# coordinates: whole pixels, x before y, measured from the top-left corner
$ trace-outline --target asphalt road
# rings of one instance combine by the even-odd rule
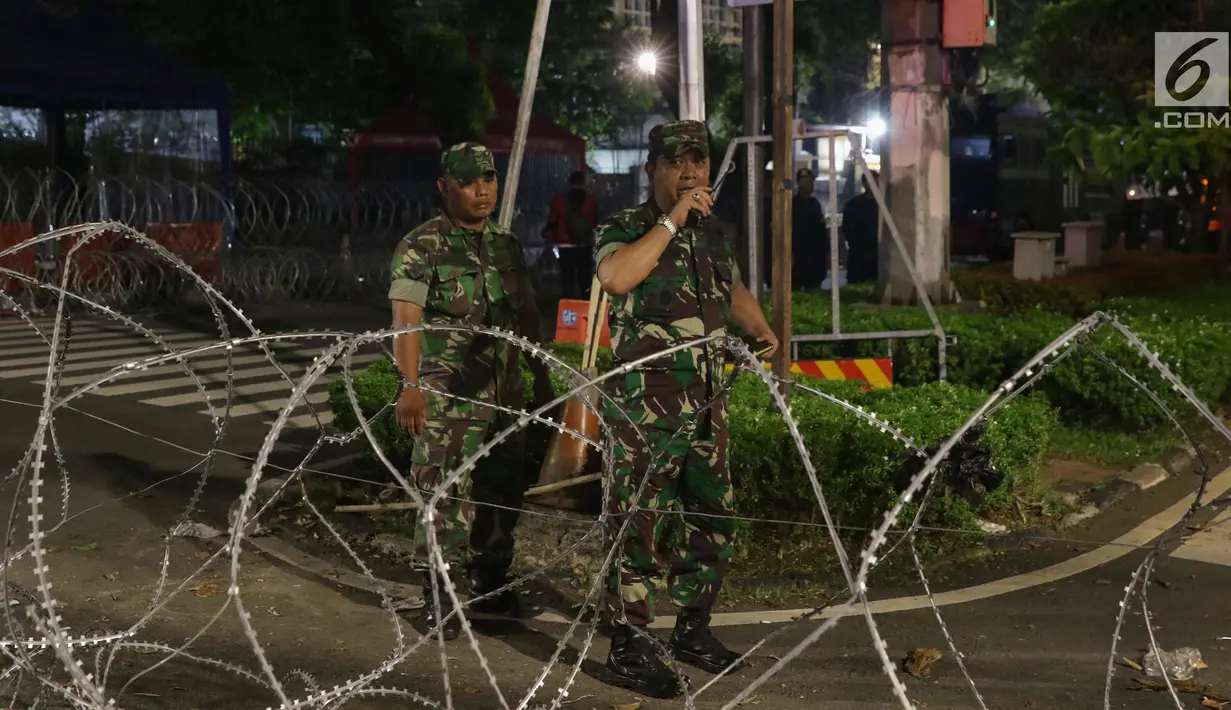
[[[190,539],[164,539],[198,486],[200,455],[212,445],[213,426],[199,404],[161,407],[142,401],[144,394],[84,397],[54,417],[69,480],[69,521],[61,523],[62,474],[54,464],[44,472],[44,525],[57,526],[43,542],[53,591],[74,634],[128,628],[146,616],[160,584],[164,553],[168,564],[165,592],[185,587],[136,631],[137,640],[175,645],[191,642],[188,652],[261,673],[255,652],[225,596],[231,581],[228,558],[206,560],[219,545]],[[1049,584],[940,609],[987,708],[1082,710],[1101,707],[1116,616],[1125,587],[1146,551],[1137,549],[1110,563]],[[240,595],[269,661],[291,697],[305,695],[305,685],[287,675],[301,668],[326,689],[378,667],[396,646],[395,624],[374,598],[289,569],[244,549],[238,578]],[[1161,559],[1148,597],[1158,643],[1165,648],[1196,646],[1209,666],[1197,675],[1203,682],[1231,689],[1231,648],[1216,638],[1231,635],[1224,589],[1231,580],[1231,543],[1218,527],[1197,534]],[[744,707],[862,709],[896,707],[865,618],[845,619],[757,689]],[[137,677],[117,699],[119,706],[137,708],[265,707],[279,704],[277,694],[220,667],[177,659]],[[927,681],[901,676],[918,708],[963,710],[983,707],[960,672],[932,610],[924,609],[878,615],[875,620],[895,662],[915,648],[932,647],[945,653]],[[568,627],[552,623],[481,624],[478,644],[511,707],[531,688]],[[718,632],[732,647],[746,649],[772,632],[780,633],[755,653],[753,668],[717,684],[697,699],[696,707],[719,708],[790,652],[816,624],[723,626]],[[0,463],[9,468],[22,458],[36,424],[38,408],[21,404],[41,401],[42,387],[26,377],[0,379]],[[448,645],[449,681],[457,709],[501,706],[474,654],[464,641]],[[1138,498],[1076,536],[1110,540],[1191,492],[1191,481],[1175,481]],[[252,471],[244,459],[220,455],[191,519],[222,526],[226,510]],[[989,562],[984,573],[940,582],[942,589],[1026,571],[1087,550],[1089,546],[1056,544],[1008,549]],[[600,636],[590,650],[564,707],[605,710],[637,699],[602,682],[600,668],[608,643]],[[428,645],[413,653],[378,684],[443,699],[439,651]],[[221,448],[244,456],[256,451],[266,438],[270,413],[261,411],[230,427]],[[1132,672],[1119,667],[1111,685],[1112,708],[1175,708],[1167,695],[1132,691]],[[114,697],[131,677],[163,659],[159,653],[121,652],[106,685]],[[11,545],[28,542],[28,490],[16,491],[10,479],[3,495],[15,504]],[[1148,643],[1140,608],[1134,609],[1123,632],[1120,655],[1138,658]],[[302,429],[288,435],[278,450],[280,457],[301,456],[313,433]],[[27,555],[9,568],[9,580],[37,590],[32,563]],[[553,669],[535,700],[548,703],[569,673],[568,663]],[[406,707],[405,698],[360,698],[348,708]],[[642,709],[684,707],[684,703],[647,700]],[[581,644],[574,639],[564,657],[572,663]],[[1200,707],[1201,697],[1188,695],[1180,707]],[[418,637],[408,624],[399,621],[409,644]],[[698,686],[709,679],[698,671],[691,673]],[[94,653],[78,652],[90,669]]]

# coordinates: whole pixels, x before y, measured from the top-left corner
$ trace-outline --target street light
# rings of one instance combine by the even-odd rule
[[[875,140],[883,135],[887,131],[887,126],[884,120],[878,117],[870,119],[866,127],[867,128],[869,137]]]
[[[637,67],[640,72],[649,75],[655,74],[657,69],[657,57],[655,53],[647,50],[639,53],[636,60]]]

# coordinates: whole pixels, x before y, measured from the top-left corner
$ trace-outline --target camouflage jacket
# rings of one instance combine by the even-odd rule
[[[519,312],[526,299],[534,298],[519,238],[490,220],[482,232],[457,228],[443,213],[416,228],[400,241],[393,256],[389,298],[422,306],[424,325],[486,325],[519,332]],[[420,377],[434,382],[433,387],[478,399],[516,405],[522,395],[522,381],[517,348],[490,336],[477,337],[462,331],[424,331],[420,333]]]
[[[711,216],[697,226],[684,226],[671,241],[646,279],[623,296],[611,296],[609,318],[616,362],[633,361],[682,343],[708,336],[724,336],[730,315],[733,289],[742,281],[731,241],[721,222]],[[722,374],[724,346],[721,340],[691,348],[646,364],[645,371],[671,372],[682,389],[699,379],[713,388]],[[620,212],[599,225],[596,234],[595,265],[624,245],[635,242],[651,230],[663,212],[652,201]],[[625,394],[636,397],[638,388],[652,389],[643,378],[640,386],[635,385]]]

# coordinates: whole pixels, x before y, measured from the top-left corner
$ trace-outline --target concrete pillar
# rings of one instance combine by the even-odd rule
[[[889,64],[891,98],[887,137],[889,145],[890,210],[919,276],[933,303],[944,303],[950,301],[949,272],[950,222],[949,153],[949,116],[944,55],[941,45],[941,3],[937,0],[888,0],[890,13]],[[908,268],[894,247],[890,252],[884,301],[904,304],[918,301]]]
[[[1015,279],[1037,281],[1052,278],[1056,270],[1056,243],[1061,233],[1029,231],[1011,234],[1014,241],[1013,275]]]
[[[704,96],[703,30],[702,25],[701,0],[679,0],[679,43],[680,79],[679,84],[680,120],[706,121]]]
[[[1075,268],[1096,267],[1101,263],[1103,234],[1104,224],[1100,221],[1076,221],[1063,223],[1064,234],[1065,254],[1068,266]]]

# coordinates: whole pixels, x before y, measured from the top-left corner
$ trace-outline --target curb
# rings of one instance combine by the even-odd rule
[[[1120,559],[1165,532],[1182,519],[1191,505],[1191,495],[1186,495],[1177,502],[1106,545],[1050,566],[990,582],[928,595],[901,597],[871,601],[867,609],[874,614],[882,614],[933,609],[937,607],[972,603],[1027,589],[1049,585]],[[712,624],[717,627],[792,623],[813,609],[779,609],[744,612],[715,612]],[[291,545],[253,545],[272,556],[307,572],[320,575],[322,569],[337,569],[334,565],[297,551],[291,553]],[[1231,492],[1231,466],[1212,477],[1209,491],[1214,498]],[[568,625],[573,620],[555,611],[546,611],[529,621]],[[325,581],[348,586],[360,578],[370,591],[372,581],[358,574],[335,577],[326,573]],[[675,616],[664,615],[656,618],[650,627],[658,629],[672,628]],[[410,592],[416,588],[380,580],[379,585],[389,592]],[[815,617],[816,620],[831,618],[842,614],[839,608],[830,608]],[[413,608],[422,601],[411,597],[404,608]]]
[[[1082,494],[1078,502],[1081,507],[1062,520],[1062,527],[1072,527],[1087,521],[1119,502],[1135,491],[1144,491],[1163,483],[1171,477],[1193,474],[1199,469],[1199,461],[1194,451],[1188,447],[1172,447],[1154,459],[1140,464],[1131,470],[1108,480],[1106,484],[1097,489],[1089,490]]]

